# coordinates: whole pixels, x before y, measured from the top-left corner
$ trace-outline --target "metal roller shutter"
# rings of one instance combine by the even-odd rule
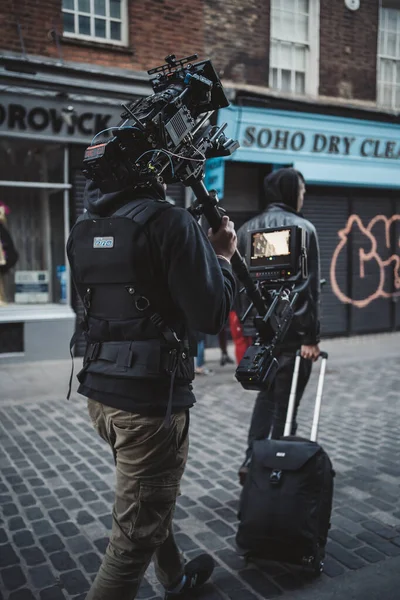
[[[393,297],[394,303],[394,325],[395,329],[400,329],[400,287],[398,287],[393,290],[399,295]],[[394,236],[393,244],[392,248],[394,254],[400,257],[400,219],[395,221],[393,226]],[[400,200],[395,201],[395,214],[400,217]],[[400,268],[398,273],[400,277]]]
[[[322,289],[321,302],[321,331],[323,335],[338,335],[347,333],[348,311],[347,305],[340,301],[333,291],[331,279],[332,258],[339,241],[338,232],[345,226],[348,215],[348,199],[341,196],[329,196],[315,192],[309,187],[303,209],[304,216],[313,223],[317,231],[320,249],[321,271],[321,277],[327,281]],[[345,294],[348,290],[347,269],[347,260],[348,256],[347,247],[345,247],[338,258],[335,270],[335,278],[340,288]]]
[[[351,261],[351,291],[350,296],[354,304],[351,305],[350,322],[350,333],[358,333],[391,330],[391,298],[372,298],[378,289],[381,276],[386,278],[384,286],[386,291],[391,292],[392,279],[388,269],[384,273],[376,259],[362,261],[363,254],[373,251],[373,244],[376,244],[377,253],[382,260],[386,260],[391,254],[391,247],[387,247],[385,222],[381,219],[369,230],[368,228],[379,214],[389,219],[392,213],[392,204],[391,200],[380,198],[371,198],[365,197],[352,200],[352,213],[359,218],[354,221],[351,233],[352,250]]]

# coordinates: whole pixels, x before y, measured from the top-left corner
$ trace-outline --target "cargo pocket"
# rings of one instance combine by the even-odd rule
[[[164,542],[168,535],[168,531],[172,520],[176,499],[179,489],[179,484],[161,485],[156,485],[140,483],[139,498],[139,506],[133,529],[130,537],[140,544],[147,546],[159,546]]]

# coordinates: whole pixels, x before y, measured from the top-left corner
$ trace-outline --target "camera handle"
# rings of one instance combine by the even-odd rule
[[[190,182],[190,186],[210,226],[215,233],[220,227],[222,219],[218,206],[218,198],[215,190],[208,191],[201,179],[200,181]],[[264,300],[260,292],[251,277],[244,259],[236,249],[231,259],[232,269],[240,281],[244,285],[247,294],[260,315],[263,316],[266,314],[267,310]]]

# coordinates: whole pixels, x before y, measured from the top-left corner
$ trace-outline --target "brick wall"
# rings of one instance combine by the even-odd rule
[[[263,86],[268,84],[269,55],[269,2],[262,0],[205,0],[204,6],[205,44],[206,53],[212,60],[220,74],[225,79],[250,84]]]
[[[351,11],[346,8],[343,0],[320,0],[320,84],[319,91],[320,95],[367,100],[376,100],[376,65],[379,0],[362,0],[358,11]]]
[[[128,0],[129,24],[129,46],[124,49],[101,44],[67,40],[61,42],[61,51],[65,61],[72,61],[139,70],[145,70],[162,63],[167,54],[174,53],[178,57],[195,53],[204,58],[203,0]],[[2,33],[0,41],[0,48],[20,53],[21,49],[17,26],[19,22],[27,53],[57,58],[59,54],[55,41],[54,32],[62,33],[61,0],[3,0],[0,4],[0,29]]]

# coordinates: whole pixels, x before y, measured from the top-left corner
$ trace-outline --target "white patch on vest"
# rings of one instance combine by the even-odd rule
[[[278,457],[285,457],[286,455],[286,453],[282,452],[277,452],[276,455]]]
[[[95,237],[93,241],[93,248],[113,248],[114,246],[114,238],[113,236],[110,236],[106,237]]]

